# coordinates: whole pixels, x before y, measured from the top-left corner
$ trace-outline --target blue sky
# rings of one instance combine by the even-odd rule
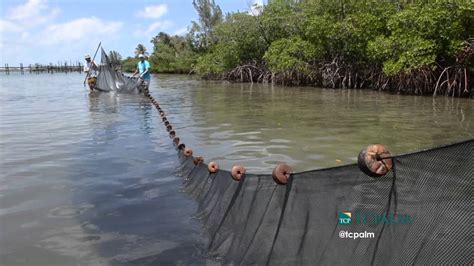
[[[102,0],[0,0],[0,65],[7,63],[11,66],[18,66],[20,62],[26,64],[41,63],[73,62],[82,61],[85,53],[93,54],[100,40],[105,50],[117,50],[123,57],[132,56],[134,49],[138,43],[144,44],[151,53],[153,47],[150,41],[158,32],[162,31],[172,34],[184,34],[191,21],[198,19],[191,0]],[[224,13],[236,11],[248,11],[250,6],[255,3],[261,4],[263,0],[215,0]]]

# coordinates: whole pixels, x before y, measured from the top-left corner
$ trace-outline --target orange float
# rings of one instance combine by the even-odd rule
[[[234,165],[231,170],[231,174],[234,180],[239,181],[240,181],[243,175],[245,175],[246,171],[246,170],[243,166],[239,165]]]
[[[219,170],[219,166],[217,162],[210,162],[208,165],[208,169],[210,173],[215,173]]]
[[[372,177],[380,177],[386,175],[393,167],[393,162],[392,157],[390,153],[387,148],[380,144],[369,145],[369,146],[361,151],[358,156],[358,165],[361,171],[368,175]]]
[[[274,169],[272,173],[272,176],[275,182],[282,185],[287,183],[290,176],[293,172],[291,168],[286,164],[278,164]]]

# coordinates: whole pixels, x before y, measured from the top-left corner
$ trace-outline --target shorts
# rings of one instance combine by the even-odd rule
[[[89,77],[87,80],[88,84],[90,88],[94,88],[96,84],[97,78],[95,77]]]

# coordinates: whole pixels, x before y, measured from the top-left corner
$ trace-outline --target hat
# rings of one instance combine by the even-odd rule
[[[91,58],[90,55],[85,55],[85,59],[90,59]]]
[[[140,55],[137,57],[141,58],[145,58],[146,57],[142,54],[138,54]]]

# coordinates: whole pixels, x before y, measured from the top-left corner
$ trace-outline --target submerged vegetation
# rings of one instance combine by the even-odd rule
[[[403,93],[460,96],[473,96],[472,74],[474,70],[474,5],[468,1],[431,1],[381,0],[354,1],[348,0],[269,0],[265,7],[253,6],[249,12],[240,12],[223,15],[218,5],[212,0],[194,0],[193,4],[199,15],[199,22],[193,22],[186,36],[173,36],[160,32],[152,41],[154,48],[150,58],[153,72],[182,73],[194,72],[205,78],[247,82],[271,82],[288,85],[314,85],[335,88],[368,88]],[[125,61],[125,66],[134,59],[130,58]]]

